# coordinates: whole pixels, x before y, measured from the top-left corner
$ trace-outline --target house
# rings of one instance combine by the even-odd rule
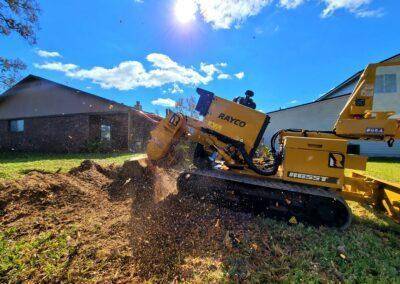
[[[142,111],[139,102],[134,108],[76,89],[37,76],[29,75],[0,96],[0,150],[7,151],[68,152],[81,152],[90,150],[95,151],[99,150],[108,151],[133,151],[138,152],[143,151],[157,116]]]
[[[270,112],[271,122],[267,129],[264,139],[266,141],[270,141],[271,136],[280,129],[285,129],[292,128],[314,130],[332,130],[335,123],[341,111],[345,105],[356,85],[363,71],[359,71],[339,85],[316,100],[316,101],[288,108]],[[397,141],[391,149],[383,142],[357,141],[352,141],[353,144],[359,145],[361,154],[366,156],[375,157],[400,157],[400,142]],[[390,106],[391,110],[395,111],[400,115],[400,69],[394,76],[394,83],[397,88],[398,103]],[[400,61],[400,53],[383,61]]]

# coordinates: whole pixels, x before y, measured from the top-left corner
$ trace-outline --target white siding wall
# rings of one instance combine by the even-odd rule
[[[332,130],[333,126],[337,119],[349,96],[343,96],[322,101],[318,101],[311,104],[269,113],[271,120],[270,124],[267,129],[264,138],[266,143],[269,143],[271,136],[276,132],[281,129],[293,128],[313,130]],[[355,144],[361,144],[361,154],[368,156],[391,157],[400,157],[400,142],[396,141],[394,148],[390,148],[383,142],[352,141]]]
[[[373,157],[400,157],[400,141],[396,141],[394,146],[391,148],[388,147],[386,143],[382,142],[359,141],[358,141],[357,143],[361,145],[361,154],[366,156]]]
[[[359,77],[358,77],[348,84],[337,90],[328,97],[329,98],[337,97],[340,96],[352,93],[358,82]]]
[[[334,124],[337,119],[340,112],[347,100],[348,96],[341,97],[317,102],[311,104],[305,105],[270,113],[271,121],[267,129],[265,137],[268,140],[276,132],[281,129],[293,128],[315,130],[325,130],[327,131],[332,130]]]

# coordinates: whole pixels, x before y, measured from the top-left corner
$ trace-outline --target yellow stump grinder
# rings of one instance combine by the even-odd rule
[[[219,97],[213,93],[202,89],[196,89],[200,97],[196,107],[201,119],[196,119],[180,113],[170,112],[165,119],[159,122],[151,134],[151,139],[147,146],[147,164],[167,165],[175,159],[174,148],[181,139],[188,139],[197,143],[193,159],[196,169],[183,172],[178,179],[178,189],[196,195],[200,195],[242,210],[252,211],[270,216],[277,216],[317,225],[345,228],[351,223],[351,212],[345,200],[367,202],[386,211],[394,220],[399,221],[400,193],[400,185],[369,177],[363,173],[366,167],[367,158],[356,153],[351,145],[351,140],[365,140],[386,142],[390,148],[396,139],[400,139],[400,120],[396,113],[387,107],[397,109],[400,103],[400,62],[387,62],[368,65],[331,131],[296,129],[282,129],[274,134],[270,142],[270,156],[260,158],[255,154],[271,118],[263,113]]]

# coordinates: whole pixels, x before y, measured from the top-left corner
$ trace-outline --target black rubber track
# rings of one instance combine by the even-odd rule
[[[250,177],[217,170],[196,170],[182,173],[178,180],[178,189],[197,198],[237,210],[265,215],[267,217],[276,217],[288,220],[294,216],[298,222],[303,222],[318,226],[322,226],[334,227],[344,229],[350,225],[352,216],[351,211],[342,197],[335,192],[327,188],[320,187],[288,182],[272,179]]]

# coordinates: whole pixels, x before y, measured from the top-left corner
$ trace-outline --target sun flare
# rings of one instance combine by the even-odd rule
[[[197,11],[197,7],[196,3],[192,0],[176,0],[174,10],[176,19],[181,23],[185,24],[195,20],[195,15]]]

